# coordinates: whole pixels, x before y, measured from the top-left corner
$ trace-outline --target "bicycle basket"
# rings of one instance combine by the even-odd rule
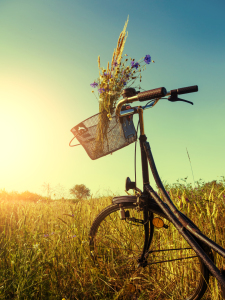
[[[109,154],[129,145],[137,140],[137,134],[133,122],[133,116],[123,117],[118,117],[114,112],[110,121],[105,113],[99,113],[85,120],[77,125],[70,130],[84,148],[91,159],[94,160]],[[108,124],[100,131],[104,133],[104,138],[99,140],[99,132],[100,130],[99,125],[104,119],[104,124]]]

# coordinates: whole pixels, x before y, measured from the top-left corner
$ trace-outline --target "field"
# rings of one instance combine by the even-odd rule
[[[16,193],[8,193],[0,190],[0,299],[22,299],[26,300],[37,299],[108,299],[150,299],[147,295],[147,291],[139,285],[137,295],[135,286],[128,282],[122,282],[108,276],[109,272],[102,273],[95,265],[91,258],[89,248],[89,230],[94,219],[101,210],[111,204],[113,196],[84,200],[50,200],[26,193],[21,196]],[[224,218],[225,208],[225,177],[221,181],[206,183],[199,181],[194,189],[186,183],[177,183],[171,186],[164,185],[175,205],[194,222],[204,234],[225,248],[225,222]],[[215,279],[210,276],[210,284],[202,300],[222,300],[220,289]],[[225,259],[213,252],[216,265],[219,269],[225,265]],[[153,299],[170,299],[156,297]]]

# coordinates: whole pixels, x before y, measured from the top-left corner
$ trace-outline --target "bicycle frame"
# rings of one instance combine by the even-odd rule
[[[141,156],[142,166],[143,188],[143,192],[144,194],[148,193],[155,201],[179,232],[185,239],[190,245],[197,254],[202,260],[208,269],[214,277],[216,277],[221,286],[223,297],[225,297],[225,277],[206,254],[204,251],[195,240],[192,235],[214,250],[219,254],[225,258],[225,249],[224,249],[213,241],[204,235],[194,223],[186,216],[181,213],[176,207],[165,190],[157,171],[151,151],[150,145],[147,141],[147,138],[144,132],[143,108],[139,106],[137,111],[139,115],[140,127],[140,140]],[[161,199],[156,193],[151,186],[149,182],[148,161],[150,166],[153,176],[157,185],[163,196],[164,202]]]

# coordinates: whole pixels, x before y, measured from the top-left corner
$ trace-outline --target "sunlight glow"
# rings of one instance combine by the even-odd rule
[[[39,85],[26,78],[22,78],[16,77],[0,78],[0,100],[1,98],[0,107],[0,136],[1,140],[0,157],[1,171],[7,173],[19,168],[22,173],[23,165],[30,162],[33,155],[32,150],[35,150],[35,135],[40,134],[40,127],[43,126],[43,121],[40,117],[45,115],[42,112],[44,106],[46,107],[51,102],[51,98],[47,94],[46,90]]]

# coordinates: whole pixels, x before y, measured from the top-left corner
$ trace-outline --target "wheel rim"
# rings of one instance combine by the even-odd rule
[[[90,242],[90,247],[93,259],[102,273],[116,282],[124,283],[119,288],[132,285],[136,292],[141,290],[153,299],[190,299],[200,299],[198,296],[201,292],[204,280],[201,274],[205,271],[202,263],[197,256],[177,230],[170,224],[168,229],[163,228],[155,230],[147,259],[148,264],[145,268],[139,267],[137,261],[140,257],[144,246],[145,232],[143,225],[137,226],[134,223],[120,219],[119,208],[115,207],[109,214],[106,211],[99,220],[100,225],[96,223]],[[138,212],[131,206],[126,206],[125,211],[130,211],[130,217],[143,220],[143,212]],[[171,251],[164,251],[169,249]]]

